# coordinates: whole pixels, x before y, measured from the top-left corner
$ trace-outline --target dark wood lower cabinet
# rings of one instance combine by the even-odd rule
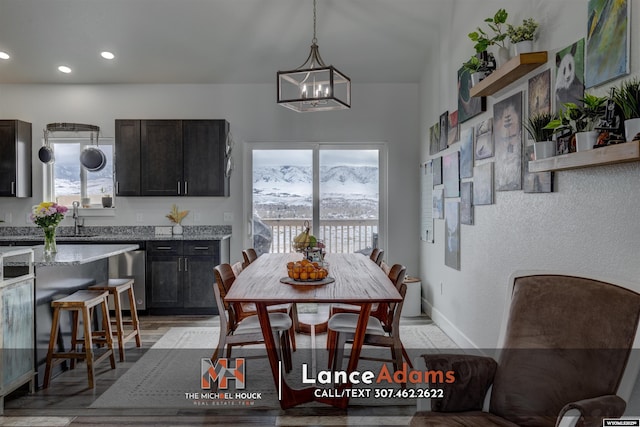
[[[149,242],[147,246],[147,307],[150,314],[218,314],[213,292],[213,287],[215,280],[213,269],[218,264],[229,261],[229,239],[208,241],[159,241]]]

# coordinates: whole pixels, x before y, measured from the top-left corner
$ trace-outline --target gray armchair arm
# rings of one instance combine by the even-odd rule
[[[489,357],[459,354],[426,354],[422,356],[429,371],[454,372],[455,380],[452,384],[446,382],[438,383],[432,382],[428,385],[432,388],[443,388],[443,398],[431,398],[431,410],[435,412],[453,412],[482,410],[483,403],[487,392],[493,381],[497,367],[496,361]]]
[[[602,418],[618,418],[622,416],[626,407],[626,403],[623,399],[616,395],[606,395],[569,403],[563,407],[559,414],[557,426],[596,427],[602,427]]]

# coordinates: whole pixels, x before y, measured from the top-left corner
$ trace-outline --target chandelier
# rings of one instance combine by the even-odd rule
[[[289,71],[278,71],[277,78],[278,104],[279,104],[298,112],[325,111],[346,109],[350,108],[351,98],[351,79],[331,65],[326,66],[320,55],[316,35],[316,0],[313,0],[313,36],[311,48],[308,58],[300,67]]]

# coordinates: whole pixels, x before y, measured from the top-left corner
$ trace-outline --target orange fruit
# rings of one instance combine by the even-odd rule
[[[304,281],[307,280],[308,280],[309,276],[308,278],[308,273],[305,271],[304,271],[300,273],[300,280]]]

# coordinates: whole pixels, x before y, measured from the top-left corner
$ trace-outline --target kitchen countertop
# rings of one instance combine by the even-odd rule
[[[44,245],[34,246],[34,266],[38,267],[47,266],[78,265],[85,264],[112,256],[135,250],[140,247],[136,244],[107,244],[103,245],[89,244],[88,245],[76,244],[70,245],[58,244],[56,253],[49,255],[44,255]],[[19,266],[24,265],[24,261],[9,261],[4,264],[12,267],[12,265]]]

